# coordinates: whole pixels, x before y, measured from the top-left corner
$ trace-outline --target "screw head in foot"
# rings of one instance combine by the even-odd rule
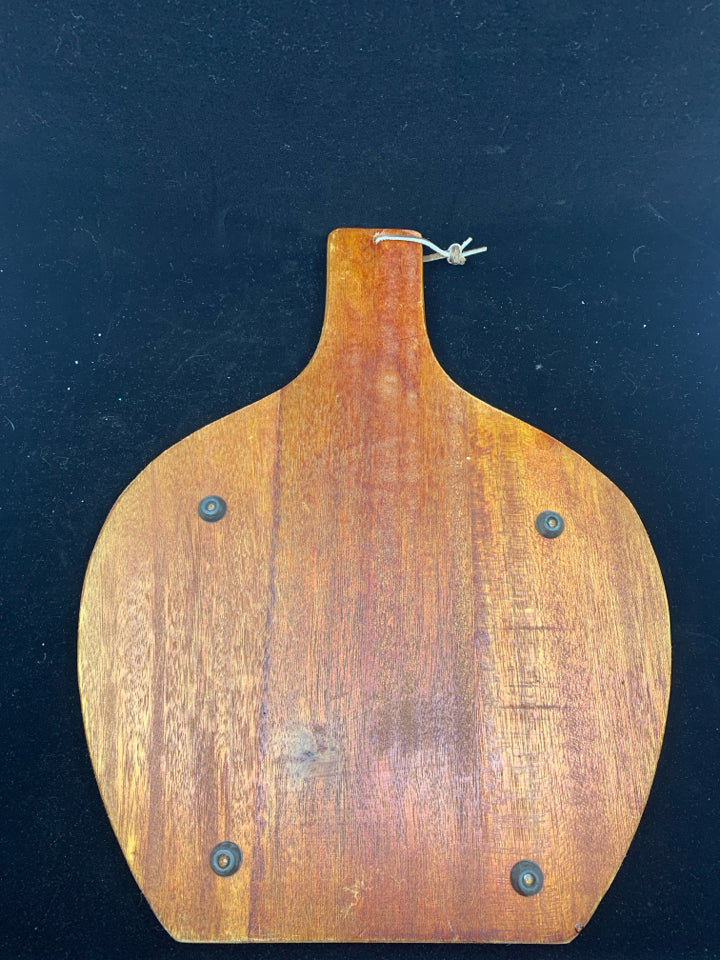
[[[218,875],[224,877],[230,876],[238,871],[242,863],[243,856],[241,848],[232,841],[223,841],[215,846],[210,855],[210,864],[214,872]]]
[[[514,865],[511,871],[510,877],[511,883],[516,892],[523,896],[528,897],[539,893],[543,886],[544,882],[544,875],[542,870],[536,862],[529,860],[521,860]]]
[[[546,510],[540,513],[536,519],[535,525],[537,530],[542,536],[550,539],[555,538],[561,535],[565,526],[564,518],[556,511]]]
[[[211,495],[203,498],[198,505],[198,512],[201,518],[209,522],[214,522],[218,521],[224,517],[227,511],[227,503],[223,498],[216,495]]]

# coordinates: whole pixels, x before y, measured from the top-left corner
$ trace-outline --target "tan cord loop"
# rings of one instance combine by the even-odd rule
[[[399,240],[418,243],[427,246],[436,252],[424,256],[423,260],[427,262],[440,259],[444,259],[454,265],[461,265],[465,263],[467,257],[476,254],[486,252],[487,247],[483,246],[469,250],[465,249],[472,240],[469,236],[462,244],[456,243],[451,244],[445,251],[427,239],[392,233],[384,231],[375,235],[372,242],[377,243],[386,240]]]

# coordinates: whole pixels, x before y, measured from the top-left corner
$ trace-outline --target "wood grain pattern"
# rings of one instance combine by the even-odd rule
[[[282,390],[199,431],[157,457],[123,493],[108,518],[91,558],[80,609],[79,683],[89,746],[104,802],[130,867],[160,921],[177,940],[371,940],[568,941],[586,923],[623,860],[650,790],[665,723],[670,677],[669,615],[658,566],[642,524],[627,499],[608,479],[560,442],[465,393],[438,366],[425,332],[421,246],[399,242],[373,243],[374,230],[343,228],[330,236],[326,323],[317,352],[304,373]],[[520,897],[509,882],[511,867],[519,859],[535,859],[545,872],[545,888],[535,897]],[[234,877],[217,877],[209,867],[210,850],[225,838],[241,845],[245,861]],[[534,519],[544,508],[559,511],[567,521],[564,533],[552,541],[539,535]],[[216,524],[200,519],[197,502],[210,493],[224,497],[229,512]]]

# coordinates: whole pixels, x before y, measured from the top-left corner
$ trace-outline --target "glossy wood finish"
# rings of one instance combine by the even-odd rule
[[[625,496],[605,477],[562,443],[465,393],[440,369],[426,337],[422,289],[422,247],[396,240],[373,244],[374,229],[342,229],[330,236],[326,321],[318,351],[304,373],[282,390],[199,431],[156,458],[124,492],[111,512],[92,555],[82,599],[79,652],[80,686],[88,740],[103,799],[131,869],[162,924],[180,940],[417,940],[568,941],[586,923],[622,862],[646,801],[660,748],[669,692],[670,654],[667,604],[658,567],[643,526]],[[534,897],[519,896],[510,885],[510,869],[519,859],[537,860],[546,875],[544,889]],[[244,864],[233,877],[218,878],[209,867],[210,849],[226,838],[243,847]],[[545,508],[561,512],[567,528],[556,540],[540,536],[534,519]],[[216,524],[200,519],[197,502],[210,493],[225,497],[229,512]]]

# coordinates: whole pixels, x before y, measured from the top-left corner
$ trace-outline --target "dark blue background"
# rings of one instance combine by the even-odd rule
[[[720,4],[709,2],[429,2],[256,2],[49,0],[5,5],[0,24],[0,527],[2,542],[0,719],[2,770],[0,954],[4,958],[325,957],[540,957],[549,958],[720,957],[718,786],[720,782],[719,466],[720,264]],[[644,518],[666,579],[674,627],[674,685],[666,740],[648,808],[625,864],[589,926],[569,948],[270,946],[216,948],[176,944],[162,931],[133,881],[107,822],[86,751],[75,678],[76,618],[84,569],[103,520],[120,491],[154,456],[189,432],[286,384],[309,360],[322,324],[326,236],[341,225],[415,228],[442,245],[472,235],[491,249],[461,269],[431,263],[426,272],[427,321],[438,358],[467,390],[562,439],[620,484]]]

